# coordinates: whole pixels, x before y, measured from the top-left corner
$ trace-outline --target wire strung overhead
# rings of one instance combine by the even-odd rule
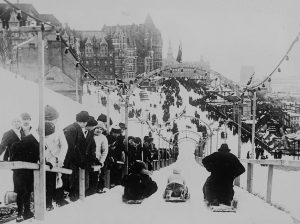
[[[261,81],[261,82],[250,87],[249,89],[253,90],[258,87],[260,86],[265,87],[265,84],[264,84],[266,81],[271,82],[271,77],[277,70],[277,72],[281,72],[281,68],[280,67],[284,61],[288,61],[290,59],[289,55],[292,50],[297,42],[299,41],[300,36],[300,32],[298,32],[298,33],[290,45],[287,51],[283,56],[279,62],[267,77]]]
[[[74,50],[71,46],[68,45],[68,44],[61,35],[60,31],[58,31],[62,28],[56,26],[30,14],[26,12],[12,3],[7,0],[4,0],[10,7],[16,10],[17,14],[17,19],[20,21],[22,18],[22,13],[28,17],[29,17],[40,23],[41,29],[43,32],[45,29],[45,25],[47,25],[55,29],[56,31],[56,39],[57,41],[61,41],[65,46],[65,52],[66,54],[70,53],[73,57],[75,60],[75,65],[77,69],[80,66],[84,72],[85,73],[84,76],[85,77],[89,76],[95,80],[96,80],[101,83],[101,85],[108,87],[110,87],[110,86],[100,82],[101,81],[97,80],[96,76],[90,73],[86,67],[80,62],[78,54]]]

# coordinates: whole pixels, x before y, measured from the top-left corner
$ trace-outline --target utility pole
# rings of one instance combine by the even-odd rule
[[[211,132],[210,137],[210,154],[212,154],[212,138],[213,134]]]
[[[160,131],[162,130],[159,130],[158,139],[158,161],[160,161],[160,157],[161,157],[160,152]],[[160,162],[158,164],[158,170],[160,167]]]
[[[129,95],[126,95],[125,102],[125,128],[126,126],[125,133],[125,154],[126,152],[125,159],[125,174],[128,174],[128,115],[129,99]]]
[[[255,145],[255,132],[256,116],[256,92],[254,89],[253,96],[253,107],[252,116],[253,120],[252,127],[252,144],[251,159],[254,159]]]
[[[39,161],[38,184],[39,185],[37,189],[35,187],[35,192],[40,200],[35,201],[35,209],[37,210],[35,213],[36,219],[40,220],[44,220],[45,218],[46,205],[45,184],[45,141],[44,143],[45,136],[44,125],[45,121],[44,110],[44,75],[45,71],[44,50],[44,36],[43,38],[44,33],[42,30],[38,30],[38,35],[39,67],[40,72],[39,83],[39,150],[40,156]]]
[[[78,84],[79,80],[78,73],[78,68],[76,67],[75,73],[75,77],[76,85],[75,83],[76,87],[75,85],[76,93],[76,101],[79,102],[79,93],[78,88],[79,82]]]
[[[242,106],[242,101],[241,103],[239,102],[237,106],[238,106],[238,157],[240,160],[241,156],[241,122]],[[236,186],[240,186],[240,176],[235,179],[235,184]]]
[[[107,131],[109,134],[110,126],[110,91],[108,88],[107,97]]]
[[[251,155],[251,159],[254,159],[255,141],[255,132],[256,114],[256,92],[257,91],[253,90],[253,97],[252,114],[253,121],[252,126],[252,144]],[[253,189],[253,164],[249,163],[248,162],[247,168],[248,166],[247,173],[247,191],[250,193],[252,193]]]

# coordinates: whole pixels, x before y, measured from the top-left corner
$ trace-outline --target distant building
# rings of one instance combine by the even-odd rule
[[[255,71],[254,66],[242,66],[240,72],[240,82],[242,85],[246,85],[252,75]]]
[[[176,61],[173,55],[173,50],[171,45],[171,41],[169,41],[168,51],[167,52],[167,56],[165,60],[164,58],[164,64],[163,62],[164,67],[166,65],[171,65],[179,63],[177,62]]]
[[[21,19],[18,20],[17,12],[11,7],[6,4],[0,4],[0,27],[1,35],[5,35],[7,41],[6,48],[0,48],[0,50],[6,58],[1,58],[2,65],[7,68],[9,64],[10,70],[22,76],[26,79],[37,83],[41,74],[40,69],[40,59],[37,41],[37,36],[36,32],[24,32],[20,31],[19,27],[35,27],[40,25],[40,22],[22,13],[25,12],[41,20],[59,27],[63,27],[60,22],[53,14],[39,14],[32,4],[24,4],[22,3],[17,5],[21,10]],[[56,35],[54,31],[52,33],[48,33],[45,37],[44,62],[45,60],[45,86],[53,90],[74,100],[76,100],[76,87],[79,101],[81,100],[82,84],[81,77],[74,64],[75,62],[74,58],[69,54],[64,54],[65,47],[61,42],[56,40]],[[75,46],[75,39],[69,38],[68,41]]]
[[[144,24],[136,25],[126,25],[108,26],[104,25],[101,31],[96,32],[84,31],[78,31],[81,38],[81,45],[80,49],[81,53],[81,59],[84,64],[98,79],[108,83],[110,83],[116,78],[122,79],[125,81],[133,81],[137,75],[146,72],[162,67],[162,39],[160,31],[155,26],[150,15],[147,15]]]

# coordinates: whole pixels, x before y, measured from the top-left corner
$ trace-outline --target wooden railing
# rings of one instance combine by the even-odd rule
[[[0,169],[8,169],[12,170],[17,169],[26,169],[33,170],[34,182],[34,208],[35,218],[38,220],[42,220],[45,214],[43,203],[45,203],[46,202],[41,199],[41,194],[44,194],[45,189],[40,189],[40,184],[39,171],[40,165],[35,163],[24,162],[18,161],[11,162],[1,161],[0,164]],[[54,166],[51,170],[47,164],[46,169],[46,171],[65,174],[71,174],[73,170],[63,168],[55,167]]]
[[[158,169],[162,168],[166,167],[170,165],[176,161],[175,158],[170,158],[168,159],[153,160],[152,162],[153,170],[160,170]]]
[[[10,170],[21,169],[26,169],[33,170],[34,182],[34,213],[36,220],[43,220],[43,217],[45,217],[45,212],[44,208],[43,203],[46,203],[40,198],[44,198],[40,195],[43,194],[45,190],[40,188],[40,184],[39,171],[40,165],[35,163],[16,161],[12,162],[0,161],[0,169],[6,169]],[[84,201],[85,195],[85,170],[80,168],[79,169],[79,198]],[[169,158],[171,159],[166,159],[154,160],[152,163],[154,171],[159,169],[170,165],[175,162],[175,158]],[[54,167],[52,169],[46,164],[46,171],[51,172],[60,173],[69,175],[72,174],[72,170],[64,168]],[[105,185],[108,189],[110,186],[110,171],[108,170],[105,175],[104,180],[105,178]]]
[[[267,185],[265,200],[266,202],[271,204],[272,198],[272,194],[273,174],[274,166],[289,168],[295,168],[295,167],[299,168],[300,166],[300,161],[279,160],[278,159],[274,160],[266,160],[246,159],[241,159],[239,160],[243,163],[247,163],[247,191],[252,194],[253,194],[252,185],[253,187],[253,176],[254,174],[250,171],[253,170],[253,165],[256,164],[268,166],[268,170]],[[202,165],[202,158],[200,157],[195,156],[196,161],[200,164]]]

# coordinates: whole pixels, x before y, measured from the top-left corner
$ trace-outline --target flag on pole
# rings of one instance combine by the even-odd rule
[[[180,42],[178,53],[176,61],[180,63],[182,62],[182,43]]]

